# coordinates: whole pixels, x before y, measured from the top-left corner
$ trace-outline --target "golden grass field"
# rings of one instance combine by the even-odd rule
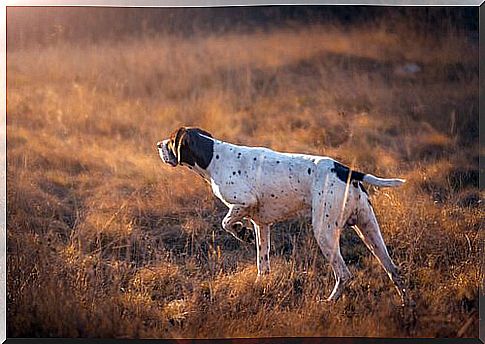
[[[405,29],[389,30],[384,26],[352,27],[308,25],[297,28],[281,28],[262,32],[209,34],[183,38],[168,35],[92,43],[61,42],[52,45],[18,48],[10,41],[7,59],[7,103],[8,337],[114,337],[118,338],[321,336],[424,337],[478,337],[478,288],[484,273],[479,268],[483,255],[483,194],[478,189],[478,43],[455,30],[437,38]],[[333,306],[318,301],[329,295],[335,280],[314,239],[308,218],[299,218],[275,225],[272,230],[271,275],[256,284],[256,255],[254,246],[242,244],[223,231],[220,224],[226,210],[197,175],[182,168],[171,169],[160,161],[154,144],[180,125],[199,126],[218,138],[235,143],[264,146],[283,151],[328,155],[369,174],[408,179],[403,188],[368,187],[386,244],[416,303],[415,310],[401,310],[396,292],[381,267],[353,232],[342,233],[342,253],[355,277],[343,297]],[[409,62],[422,68],[418,73],[407,73],[401,69]]]

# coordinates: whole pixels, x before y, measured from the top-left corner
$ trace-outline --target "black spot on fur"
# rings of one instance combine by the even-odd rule
[[[281,163],[279,162],[281,161],[276,161],[277,164]]]
[[[256,157],[252,159],[255,161],[258,159]]]
[[[310,176],[311,174],[311,168],[308,168],[307,172]]]
[[[335,173],[339,179],[345,183],[347,183],[350,169],[346,166],[336,161],[334,161],[334,166],[331,170],[331,172]],[[351,174],[350,179],[353,180],[362,181],[365,174],[357,171],[351,171]]]
[[[239,176],[241,173],[241,171],[239,169],[238,172]]]
[[[219,155],[216,155],[216,159],[219,159]]]
[[[236,173],[234,170],[232,174],[235,175]]]

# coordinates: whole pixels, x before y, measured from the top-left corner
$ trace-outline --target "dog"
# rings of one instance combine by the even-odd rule
[[[303,154],[277,152],[267,148],[236,145],[213,138],[211,134],[201,129],[192,127],[182,127],[172,132],[169,138],[157,143],[158,152],[163,162],[172,166],[185,166],[202,176],[211,186],[213,193],[230,209],[222,222],[223,229],[234,235],[233,229],[247,219],[253,224],[256,244],[258,277],[270,273],[270,229],[272,224],[292,217],[299,213],[311,213],[313,232],[321,251],[332,267],[335,279],[335,285],[327,301],[337,301],[352,276],[341,255],[339,244],[339,239],[342,228],[349,226],[353,228],[382,266],[393,283],[404,305],[406,301],[406,290],[386,247],[368,194],[362,183],[386,187],[394,187],[402,185],[405,181],[401,179],[386,179],[356,171],[328,157]]]

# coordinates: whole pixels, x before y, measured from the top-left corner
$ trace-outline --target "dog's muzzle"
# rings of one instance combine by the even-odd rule
[[[157,147],[158,149],[159,155],[163,162],[170,165],[174,167],[177,166],[178,162],[176,156],[172,153],[170,149],[168,149],[168,141],[170,140],[166,139],[168,140],[161,141],[157,143]]]

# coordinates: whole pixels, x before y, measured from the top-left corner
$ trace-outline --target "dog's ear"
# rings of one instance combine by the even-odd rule
[[[180,146],[182,142],[181,142],[185,135],[186,135],[187,129],[184,127],[180,127],[180,128],[174,131],[170,136],[170,138],[172,142],[175,149],[176,149]]]
[[[187,146],[190,155],[187,160],[191,160],[197,164],[200,168],[206,169],[210,163],[213,157],[214,149],[214,141],[211,139],[212,135],[206,131],[198,128],[190,128],[187,129],[183,144]],[[186,153],[186,149],[182,152]]]
[[[179,155],[182,142],[183,139],[186,134],[186,128],[184,127],[180,127],[172,132],[169,137],[168,147],[172,152],[179,162],[180,162],[180,160]]]

